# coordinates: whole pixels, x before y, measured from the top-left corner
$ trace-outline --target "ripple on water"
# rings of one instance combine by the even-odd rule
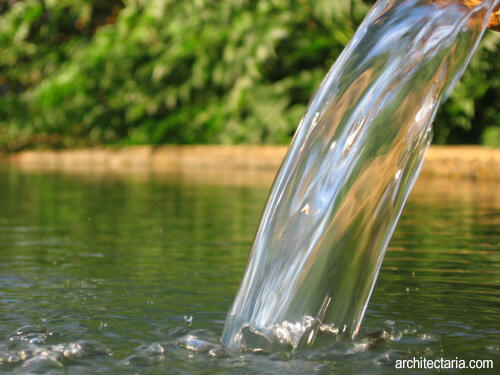
[[[69,361],[100,356],[112,356],[111,351],[101,343],[91,340],[80,340],[68,343],[46,344],[49,338],[58,336],[44,327],[36,325],[27,325],[18,329],[4,342],[0,343],[0,372],[2,368],[16,367],[16,373],[26,374],[37,373],[60,373],[55,370],[65,368]]]
[[[229,353],[221,347],[219,339],[227,310],[240,281],[267,189],[258,192],[246,187],[243,194],[241,190],[198,188],[200,195],[192,194],[194,188],[158,183],[155,191],[168,191],[149,201],[145,200],[152,185],[127,181],[116,185],[111,196],[106,184],[68,180],[64,176],[51,177],[43,183],[26,176],[0,185],[1,220],[9,226],[1,228],[0,255],[0,375],[48,374],[52,375],[263,374],[399,374],[394,365],[395,360],[423,356],[430,358],[500,358],[498,339],[498,254],[498,208],[486,218],[474,202],[464,202],[468,211],[458,210],[442,199],[410,201],[383,265],[383,270],[368,308],[363,330],[377,334],[361,336],[354,341],[328,343],[320,349],[252,353]],[[75,189],[103,215],[102,226],[86,224],[87,208],[79,211],[67,189]],[[25,202],[42,191],[58,193],[30,207],[30,211],[20,211],[15,201]],[[34,231],[10,231],[11,223],[23,223]],[[499,193],[493,188],[482,204],[489,207]],[[159,226],[165,229],[162,238],[148,230]],[[214,243],[219,239],[233,240],[233,247]],[[432,212],[445,219],[433,224]],[[53,211],[53,207],[69,207],[73,209]],[[51,212],[38,222],[40,212]],[[281,339],[288,335],[288,331],[279,330]],[[29,241],[40,242],[39,246],[30,246]],[[452,237],[449,229],[459,228]],[[58,235],[59,242],[48,240]],[[207,208],[205,201],[216,206]],[[181,222],[180,216],[191,218]]]
[[[41,325],[26,325],[16,330],[4,341],[0,343],[0,373],[31,374],[56,374],[75,373],[90,374],[104,369],[118,374],[154,373],[160,369],[169,369],[169,373],[190,373],[202,371],[233,374],[253,372],[268,373],[285,372],[291,374],[324,374],[347,371],[361,372],[365,366],[372,366],[369,372],[373,374],[383,374],[386,369],[393,368],[397,359],[406,359],[416,355],[434,355],[433,351],[428,345],[440,339],[437,335],[424,332],[418,326],[385,321],[381,330],[361,336],[353,341],[336,341],[317,349],[304,349],[279,351],[271,353],[251,351],[233,353],[224,349],[220,343],[219,334],[209,329],[193,329],[184,325],[173,328],[164,334],[164,340],[156,342],[145,342],[137,346],[129,352],[115,356],[107,346],[95,340],[79,340],[68,342],[63,341],[64,334],[54,332],[48,327]],[[498,347],[491,346],[486,350],[491,353],[498,353]]]

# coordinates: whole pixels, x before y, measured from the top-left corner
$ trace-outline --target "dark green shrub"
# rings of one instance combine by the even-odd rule
[[[34,146],[71,147],[107,143],[135,144],[186,143],[284,143],[289,141],[310,97],[326,72],[350,38],[372,2],[357,0],[273,0],[265,1],[243,0],[138,0],[116,1],[78,0],[27,0],[0,4],[0,147],[11,150]],[[485,127],[499,127],[495,112],[498,107],[498,36],[490,32],[468,71],[443,110],[435,127],[437,142],[478,142]]]

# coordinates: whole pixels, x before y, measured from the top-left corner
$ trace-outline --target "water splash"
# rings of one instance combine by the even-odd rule
[[[322,336],[353,337],[357,334],[387,246],[408,195],[419,173],[423,158],[431,139],[431,123],[438,107],[460,77],[475,50],[487,24],[490,13],[500,1],[490,0],[471,8],[459,1],[404,0],[380,0],[373,8],[321,84],[300,124],[272,188],[255,240],[247,269],[238,294],[228,315],[222,339],[224,346],[230,349],[293,349],[314,344]]]

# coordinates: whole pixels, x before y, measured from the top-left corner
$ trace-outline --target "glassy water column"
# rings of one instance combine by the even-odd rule
[[[431,123],[438,107],[462,74],[484,31],[490,14],[498,0],[489,0],[470,8],[462,1],[401,0],[379,0],[367,16],[353,38],[332,67],[309,104],[274,183],[263,214],[240,290],[228,315],[222,339],[228,349],[291,349],[311,345],[326,336],[353,337],[357,334],[388,244],[409,193],[419,173],[424,155],[431,139]]]

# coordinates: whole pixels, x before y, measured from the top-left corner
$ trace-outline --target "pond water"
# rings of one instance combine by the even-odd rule
[[[500,197],[497,184],[466,181],[420,180],[410,198],[390,244],[358,340],[330,344],[326,348],[285,353],[227,353],[218,345],[225,318],[243,275],[248,255],[273,175],[238,174],[150,176],[146,175],[119,176],[107,175],[46,173],[2,167],[0,176],[0,374],[213,374],[306,374],[389,374],[402,372],[394,367],[396,360],[416,357],[456,359],[491,359],[500,367],[500,247]]]

